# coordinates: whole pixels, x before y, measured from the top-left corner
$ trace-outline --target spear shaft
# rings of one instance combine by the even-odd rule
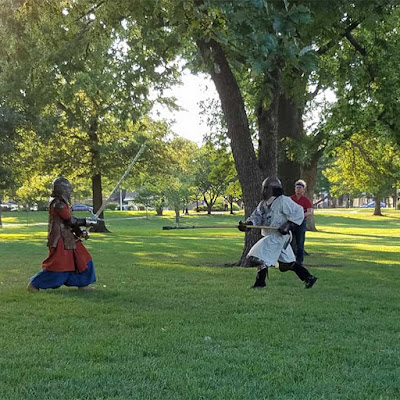
[[[145,143],[144,145],[143,143],[138,152],[124,173],[121,178],[115,186],[107,198],[102,204],[98,211],[96,212],[95,217],[98,217],[104,210],[107,203],[110,199],[111,197],[120,186],[133,167],[137,160],[143,152],[146,146]]]
[[[232,228],[230,229],[238,228],[238,225],[200,225],[196,226],[166,226],[162,227],[163,230],[167,230],[186,229],[209,229],[228,228]],[[276,227],[266,226],[244,225],[243,226],[249,229],[260,229],[275,230],[279,229]]]
[[[146,146],[144,142],[140,148],[138,152],[122,176],[109,195],[105,201],[104,200],[101,206],[94,215],[95,220],[101,220],[98,218],[104,210],[108,201],[109,201],[111,197],[114,193],[120,186],[121,184],[132,169],[137,160],[140,156],[144,150]],[[92,225],[87,228],[86,232],[89,232],[93,227],[93,225]]]

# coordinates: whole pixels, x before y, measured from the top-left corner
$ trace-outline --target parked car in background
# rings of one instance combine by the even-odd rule
[[[366,204],[361,205],[360,207],[363,208],[374,208],[375,206],[375,201],[371,201],[373,202],[370,202]],[[380,202],[380,207],[384,208],[385,206],[386,208],[386,204],[384,202]]]
[[[91,213],[93,213],[93,207],[82,204],[76,204],[71,207],[72,211],[87,211]]]
[[[1,211],[18,211],[18,206],[17,204],[9,203],[1,203],[0,207],[1,209]]]
[[[125,211],[129,211],[134,210],[134,206],[126,205],[122,205],[122,210]],[[121,210],[120,206],[118,206],[114,209],[117,210]]]

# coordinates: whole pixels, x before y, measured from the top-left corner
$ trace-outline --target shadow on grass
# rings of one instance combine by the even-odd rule
[[[357,218],[352,216],[348,216],[326,215],[317,215],[316,219],[317,221],[317,229],[319,224],[327,226],[342,226],[348,228],[353,226],[356,227],[374,227],[374,229],[379,228],[397,227],[398,229],[400,226],[400,219],[390,216],[375,217],[378,218],[383,218],[381,221],[376,219],[372,220]]]
[[[371,235],[359,233],[349,233],[330,231],[324,230],[320,230],[317,232],[322,233],[334,235],[340,235],[358,237],[364,237],[370,239],[378,239],[387,240],[391,238],[388,236]],[[391,244],[386,244],[389,245]],[[395,245],[397,244],[392,244]]]

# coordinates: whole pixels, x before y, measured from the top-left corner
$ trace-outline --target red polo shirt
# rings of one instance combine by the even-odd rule
[[[292,195],[291,198],[294,202],[303,207],[304,211],[305,212],[306,212],[308,208],[313,208],[313,204],[311,202],[307,197],[303,196],[302,196],[299,198],[296,197],[296,195]]]

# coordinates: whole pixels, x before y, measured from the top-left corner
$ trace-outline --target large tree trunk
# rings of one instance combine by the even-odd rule
[[[320,156],[317,152],[307,166],[302,167],[302,171],[301,173],[302,179],[304,179],[307,184],[306,191],[306,195],[313,203],[313,199],[316,185],[317,177],[317,173],[318,161]],[[317,231],[314,214],[310,217],[308,217],[306,222],[308,231]]]
[[[288,195],[293,193],[296,180],[301,179],[305,180],[307,184],[306,195],[312,202],[316,184],[317,174],[317,166],[320,155],[316,152],[315,156],[307,166],[301,167],[300,163],[289,159],[285,151],[285,147],[281,139],[288,138],[296,140],[301,139],[304,135],[303,122],[302,118],[304,107],[296,104],[293,100],[281,94],[279,104],[279,123],[278,127],[280,148],[279,151],[278,174],[284,188],[284,192]],[[306,223],[308,231],[317,231],[314,215],[307,217]]]
[[[97,134],[98,122],[95,118],[91,123],[89,129],[89,135],[91,144],[92,164],[93,171],[92,180],[93,209],[94,213],[98,211],[102,205],[103,201],[102,190],[102,179],[100,171],[101,159],[100,161],[99,142]],[[100,219],[92,231],[96,232],[109,232],[105,225],[104,216],[104,211],[99,216]]]
[[[374,211],[373,215],[376,216],[382,216],[380,202],[381,202],[381,198],[377,196],[374,197],[375,205]]]
[[[95,214],[99,210],[102,205],[103,201],[102,192],[102,181],[101,174],[99,173],[92,176],[92,182],[93,204],[93,210]],[[100,219],[92,231],[97,232],[103,232],[101,233],[109,232],[105,225],[104,216],[104,211],[99,216]]]
[[[306,190],[306,195],[312,202],[314,195],[316,186],[318,169],[317,171],[319,157],[318,158],[313,158],[310,163],[306,166],[303,167],[302,170],[301,174],[307,185]]]
[[[243,194],[243,199],[245,206],[245,216],[247,218],[257,205],[260,199],[261,186],[263,175],[258,165],[251,137],[248,119],[245,110],[244,102],[242,97],[236,80],[230,68],[222,48],[216,41],[212,39],[208,41],[201,39],[196,42],[205,63],[209,68],[210,74],[219,95],[223,112],[227,122],[228,134],[231,143],[231,147],[239,181],[241,185]],[[252,230],[245,235],[245,244],[239,265],[246,265],[245,258],[249,250],[260,239],[260,233]]]
[[[156,215],[158,216],[162,216],[163,214],[163,206],[159,205],[161,206],[157,206],[156,209]]]
[[[229,202],[230,214],[234,215],[232,214],[234,214],[233,209],[233,203],[234,199],[233,196],[229,196]]]
[[[395,188],[391,196],[390,197],[392,201],[392,205],[394,209],[397,209],[398,199],[398,190],[399,189]],[[389,205],[387,202],[387,207],[389,207]]]
[[[301,179],[305,179],[301,174],[301,169],[300,164],[296,161],[290,160],[287,155],[285,149],[285,144],[281,139],[288,138],[296,140],[301,138],[304,134],[303,127],[303,119],[302,121],[303,108],[295,104],[293,100],[288,98],[283,94],[279,98],[279,111],[278,115],[279,119],[278,130],[278,175],[282,183],[285,194],[289,195],[293,193],[296,180]]]
[[[279,121],[278,116],[280,92],[281,86],[280,77],[281,73],[277,70],[272,72],[272,101],[266,105],[264,97],[261,99],[257,111],[257,116],[259,132],[259,142],[258,163],[264,179],[270,176],[277,176],[278,170],[278,131]]]
[[[213,205],[212,200],[208,201],[204,193],[203,198],[203,200],[207,207],[207,214],[211,216],[212,210]]]
[[[175,221],[178,225],[180,221],[180,207],[181,206],[177,205],[174,207],[175,213]]]

